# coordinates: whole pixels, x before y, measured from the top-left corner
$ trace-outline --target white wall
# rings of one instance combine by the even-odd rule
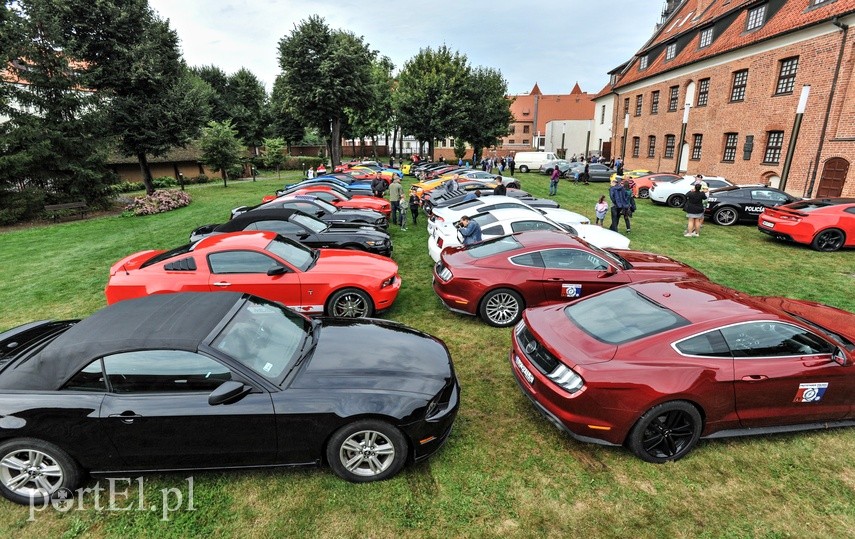
[[[546,140],[544,151],[558,152],[562,147],[562,132],[564,135],[564,146],[568,158],[575,154],[580,157],[584,152],[586,143],[586,139],[590,122],[587,120],[557,120],[546,123]],[[591,152],[597,153],[597,141],[592,130],[591,135],[589,148]]]

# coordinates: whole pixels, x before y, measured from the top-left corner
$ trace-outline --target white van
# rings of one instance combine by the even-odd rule
[[[539,170],[540,166],[549,161],[558,159],[554,152],[536,151],[533,152],[517,152],[514,156],[515,165],[517,170],[524,173],[534,170],[535,171]]]

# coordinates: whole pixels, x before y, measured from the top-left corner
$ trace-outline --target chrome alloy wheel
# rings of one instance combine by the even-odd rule
[[[339,457],[342,464],[348,471],[358,476],[369,477],[379,475],[391,466],[395,459],[395,448],[391,441],[383,433],[373,430],[361,430],[350,435],[341,445],[339,451]]]
[[[4,455],[0,461],[0,480],[5,487],[15,494],[31,498],[39,496],[50,495],[59,488],[63,480],[63,472],[58,462],[48,454],[34,449],[18,449]]]
[[[487,300],[485,308],[486,314],[490,321],[497,325],[506,325],[513,321],[518,317],[520,310],[520,306],[516,297],[510,293],[506,292],[500,292],[493,295]]]

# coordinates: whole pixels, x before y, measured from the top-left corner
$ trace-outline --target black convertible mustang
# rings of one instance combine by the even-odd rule
[[[330,224],[295,209],[274,208],[272,209],[259,209],[240,214],[226,223],[204,225],[195,229],[190,235],[191,243],[212,235],[247,230],[269,230],[313,248],[336,248],[361,250],[385,256],[391,256],[392,243],[388,233],[372,226],[353,223],[342,223]]]
[[[407,461],[422,461],[440,448],[450,431],[459,405],[459,387],[447,348],[440,340],[396,323],[380,320],[308,319],[277,303],[238,293],[188,293],[155,295],[117,303],[81,321],[35,322],[0,334],[0,494],[17,503],[43,502],[58,489],[74,489],[88,472],[99,475],[121,472],[318,464],[325,461],[342,478],[355,482],[382,480],[395,475]]]

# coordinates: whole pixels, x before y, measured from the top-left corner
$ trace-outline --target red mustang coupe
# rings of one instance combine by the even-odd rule
[[[324,185],[307,185],[307,186],[291,193],[288,195],[313,195],[332,204],[338,208],[347,209],[352,209],[373,210],[384,214],[389,219],[391,214],[391,205],[389,201],[381,198],[367,195],[353,195],[341,193],[330,186]]]
[[[776,297],[753,297],[707,281],[650,281],[623,286],[564,305],[528,309],[514,331],[509,361],[520,388],[551,422],[578,440],[609,445],[624,445],[644,461],[659,463],[684,457],[700,439],[855,425],[852,414],[855,398],[855,314],[812,302]]]
[[[836,198],[834,199],[813,199],[799,201],[772,208],[767,208],[758,216],[758,226],[759,230],[778,239],[806,244],[819,251],[835,251],[843,247],[855,247],[855,198]]]
[[[461,313],[479,316],[490,325],[503,328],[515,324],[525,308],[564,302],[627,283],[650,279],[684,278],[707,279],[704,275],[688,265],[662,255],[628,250],[604,250],[591,245],[580,238],[553,231],[526,231],[489,240],[469,246],[448,248],[443,251],[434,269],[433,288],[448,309]]]
[[[113,264],[105,291],[108,303],[164,292],[203,291],[234,291],[245,292],[282,303],[301,313],[345,317],[368,317],[391,306],[399,291],[401,283],[397,264],[386,257],[352,250],[326,249],[314,250],[269,231],[253,231],[216,235],[169,251],[155,250],[141,251]]]

